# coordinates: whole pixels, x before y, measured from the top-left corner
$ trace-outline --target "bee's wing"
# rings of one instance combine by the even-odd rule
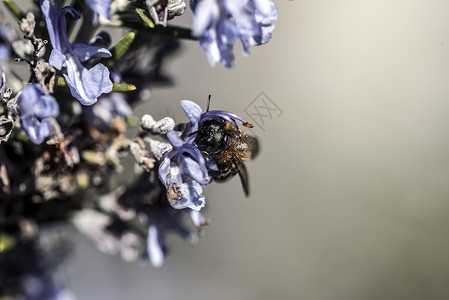
[[[237,160],[236,165],[238,169],[238,172],[241,182],[244,193],[247,198],[249,195],[249,180],[247,171],[245,166],[243,162]]]
[[[249,140],[249,150],[250,154],[249,158],[254,159],[258,154],[260,150],[260,145],[258,140],[256,137],[248,136]]]

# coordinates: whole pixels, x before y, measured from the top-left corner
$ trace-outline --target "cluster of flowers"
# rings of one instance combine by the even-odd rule
[[[75,299],[54,275],[55,269],[67,254],[53,255],[61,241],[42,247],[42,230],[69,221],[94,241],[103,253],[119,253],[125,261],[149,262],[155,267],[161,266],[168,251],[167,233],[177,233],[190,243],[195,243],[209,221],[199,213],[206,203],[203,188],[213,181],[221,181],[241,172],[246,173],[240,163],[251,156],[228,154],[224,162],[203,146],[209,126],[231,132],[228,140],[216,131],[211,140],[226,145],[235,135],[240,153],[247,152],[249,137],[240,131],[237,121],[249,126],[240,116],[224,111],[203,111],[196,103],[182,99],[181,106],[190,121],[177,124],[169,116],[158,121],[146,113],[140,120],[133,114],[133,106],[149,98],[151,85],[158,83],[171,84],[171,79],[163,73],[165,59],[180,48],[179,38],[198,40],[213,64],[219,62],[228,68],[234,64],[232,46],[237,40],[241,40],[246,55],[251,45],[260,45],[269,41],[278,14],[271,0],[195,0],[191,2],[194,18],[192,30],[170,26],[167,21],[185,12],[186,4],[183,0],[76,0],[69,6],[64,6],[62,0],[41,0],[32,12],[26,14],[11,0],[4,3],[19,21],[19,28],[11,27],[0,15],[0,262],[5,268],[0,269],[0,298],[29,299]],[[98,30],[104,26],[125,28],[129,31],[112,47],[109,32]],[[127,127],[140,126],[135,137],[126,136]],[[132,163],[140,166],[132,172],[124,166]],[[28,78],[23,77],[25,65],[29,67]],[[76,25],[79,19],[83,21],[80,27]]]

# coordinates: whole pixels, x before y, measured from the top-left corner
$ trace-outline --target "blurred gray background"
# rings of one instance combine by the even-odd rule
[[[262,151],[256,160],[247,164],[250,173],[252,195],[245,200],[237,177],[225,185],[213,184],[206,189],[207,209],[204,214],[213,220],[197,246],[190,246],[174,236],[170,239],[172,252],[161,269],[122,262],[119,257],[100,254],[93,244],[78,233],[72,232],[77,247],[67,269],[69,287],[81,299],[302,299],[306,300],[395,299],[449,299],[449,1],[425,0],[312,0],[277,1],[279,16],[271,41],[267,45],[252,48],[252,55],[243,59],[241,45],[235,47],[236,67],[228,70],[220,66],[211,69],[197,42],[185,42],[183,52],[166,66],[177,82],[173,88],[154,88],[152,100],[138,109],[140,114],[149,113],[158,118],[170,115],[180,122],[187,120],[179,106],[179,99],[197,100],[204,108],[208,94],[212,94],[212,109],[228,110],[249,118],[244,111],[261,101],[257,96],[262,92],[283,111],[277,111],[254,131],[262,142]],[[186,14],[175,22],[190,27],[190,15]]]

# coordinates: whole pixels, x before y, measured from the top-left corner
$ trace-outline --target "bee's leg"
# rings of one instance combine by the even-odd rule
[[[240,178],[243,190],[246,197],[250,196],[249,195],[249,180],[247,171],[245,166],[243,162],[239,161],[235,162],[235,163],[238,169],[238,173]]]

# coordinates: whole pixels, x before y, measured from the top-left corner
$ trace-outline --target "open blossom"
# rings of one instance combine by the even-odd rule
[[[167,132],[167,137],[174,149],[165,155],[162,160],[159,170],[159,178],[165,186],[167,190],[167,196],[170,203],[174,208],[180,209],[188,207],[194,210],[199,211],[205,204],[205,199],[202,188],[210,183],[211,179],[206,168],[206,162],[200,151],[189,142],[185,142],[173,131]]]
[[[28,136],[33,143],[38,144],[42,143],[45,138],[49,136],[51,128],[51,122],[46,118],[56,117],[59,111],[59,107],[54,97],[50,96],[45,89],[35,84],[28,84],[21,92],[17,99],[17,105],[21,118],[23,127]]]
[[[51,5],[49,0],[43,0],[41,7],[45,17],[50,38],[53,48],[49,60],[49,64],[59,70],[65,65],[67,68],[67,72],[64,76],[69,87],[72,95],[84,105],[91,105],[97,102],[97,99],[101,94],[111,92],[113,84],[109,77],[109,69],[100,63],[89,69],[85,68],[81,62],[89,59],[94,56],[105,57],[110,57],[111,53],[106,49],[101,47],[84,44],[76,44],[72,45],[68,40],[66,29],[66,23],[65,14],[69,13],[73,18],[77,19],[81,16],[72,8],[67,6],[61,9],[61,0],[55,0],[55,6]]]
[[[271,33],[275,26],[271,23],[278,18],[277,10],[274,4],[271,0],[248,0],[244,1],[230,0],[191,0],[191,5],[195,16],[193,26],[193,34],[199,38],[200,44],[203,49],[208,55],[211,64],[215,65],[218,61],[227,67],[233,67],[234,57],[232,49],[236,40],[239,39],[243,46],[245,55],[249,55],[249,47],[266,43],[271,39]]]

